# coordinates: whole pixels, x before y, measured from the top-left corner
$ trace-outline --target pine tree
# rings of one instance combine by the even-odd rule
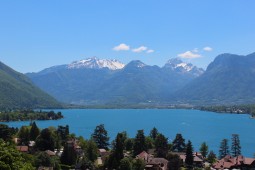
[[[200,151],[203,157],[206,158],[206,157],[208,153],[208,145],[204,142],[203,142],[200,147]]]
[[[96,143],[98,148],[100,149],[104,149],[108,150],[109,143],[109,139],[108,134],[104,127],[104,124],[102,124],[98,125],[95,129],[93,135],[92,133],[92,137]]]
[[[31,127],[30,134],[30,140],[35,141],[35,139],[39,136],[40,132],[40,130],[37,126],[35,122],[33,122]]]
[[[232,143],[231,148],[232,156],[237,157],[235,156],[241,155],[241,148],[240,144],[239,135],[237,134],[232,134]]]
[[[164,158],[165,158],[168,152],[168,141],[167,141],[168,139],[162,134],[158,134],[155,140],[155,144],[156,152],[157,157]]]
[[[158,130],[154,127],[150,132],[150,137],[154,140],[155,140],[158,134]]]
[[[139,154],[143,151],[147,151],[145,139],[144,132],[143,130],[138,130],[137,134],[134,141],[133,152],[134,156],[135,156]]]
[[[219,159],[221,159],[227,155],[229,155],[229,151],[228,140],[227,139],[223,139],[221,142],[220,148],[219,151]]]
[[[185,140],[182,136],[181,134],[176,134],[176,138],[174,140],[172,144],[172,150],[176,152],[184,152],[185,150],[185,146],[186,148],[185,144]]]
[[[120,160],[124,158],[124,152],[123,154],[124,150],[124,141],[123,137],[124,137],[122,133],[118,133],[114,142],[114,146],[113,151],[114,157],[116,160],[116,162],[120,162]]]
[[[194,157],[193,156],[193,149],[191,141],[189,140],[187,144],[186,152],[186,156],[185,163],[186,164],[188,168],[192,168],[193,166]]]
[[[216,161],[216,154],[212,151],[210,151],[208,155],[208,162],[212,164],[213,163]]]

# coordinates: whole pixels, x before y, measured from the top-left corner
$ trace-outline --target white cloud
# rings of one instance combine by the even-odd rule
[[[136,53],[139,53],[147,50],[148,48],[144,46],[140,46],[140,47],[133,49],[132,51]]]
[[[145,52],[147,53],[153,53],[154,51],[155,50],[150,49]]]
[[[119,45],[114,47],[113,50],[116,51],[126,51],[130,50],[130,47],[127,45],[123,43],[119,44]]]
[[[193,58],[198,58],[202,56],[199,54],[194,53],[190,51],[186,51],[186,52],[179,54],[178,55],[179,57],[192,59]]]
[[[208,47],[204,47],[203,50],[206,51],[212,51],[213,49],[212,48],[207,46]]]

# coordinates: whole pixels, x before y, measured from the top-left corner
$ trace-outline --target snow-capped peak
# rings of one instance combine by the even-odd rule
[[[67,66],[68,69],[86,68],[100,69],[101,68],[107,68],[111,70],[115,70],[122,69],[125,65],[122,63],[116,60],[101,59],[95,58],[97,57],[94,57],[90,58],[78,61],[75,61],[68,65]]]
[[[190,63],[186,63],[184,62],[179,58],[173,58],[169,60],[168,61],[165,65],[164,68],[166,68],[177,71],[183,73],[187,72],[190,73],[195,74],[193,75],[197,76],[201,75],[204,71],[203,69],[199,68],[198,68]]]

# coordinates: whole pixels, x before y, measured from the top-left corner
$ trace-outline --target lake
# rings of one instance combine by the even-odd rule
[[[174,109],[68,109],[54,111],[61,111],[65,118],[60,120],[40,121],[35,121],[40,128],[45,128],[51,126],[66,125],[68,124],[70,128],[70,132],[88,139],[93,132],[96,126],[103,123],[112,141],[118,132],[127,131],[129,137],[135,137],[137,130],[144,129],[146,135],[148,135],[151,129],[155,127],[171,141],[174,139],[177,133],[181,133],[185,139],[185,143],[190,139],[196,152],[198,151],[202,142],[206,142],[209,146],[209,150],[213,150],[218,156],[218,152],[221,140],[225,138],[229,140],[229,146],[231,149],[231,134],[239,134],[241,146],[242,146],[242,154],[251,158],[255,152],[255,135],[253,134],[255,131],[255,120],[251,119],[249,115],[241,114],[222,114],[196,110]],[[5,124],[14,127],[20,127],[23,125],[29,125],[29,120],[24,122],[10,122]]]

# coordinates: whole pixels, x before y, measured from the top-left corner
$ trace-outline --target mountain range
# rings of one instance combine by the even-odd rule
[[[58,108],[62,105],[58,102],[52,97],[44,92],[33,84],[31,80],[26,76],[22,74],[17,72],[4,64],[0,61],[0,109],[3,110],[9,109],[32,108]]]
[[[204,70],[190,64],[182,62],[181,60],[177,58],[169,60],[163,67],[153,66],[149,66],[138,60],[132,61],[126,65],[116,60],[99,59],[94,57],[78,61],[69,64],[51,67],[36,73],[28,73],[27,76],[38,86],[62,102],[75,104],[88,105],[117,104],[124,104],[161,103],[165,101],[171,94],[180,89],[186,84],[202,74],[203,74]]]

